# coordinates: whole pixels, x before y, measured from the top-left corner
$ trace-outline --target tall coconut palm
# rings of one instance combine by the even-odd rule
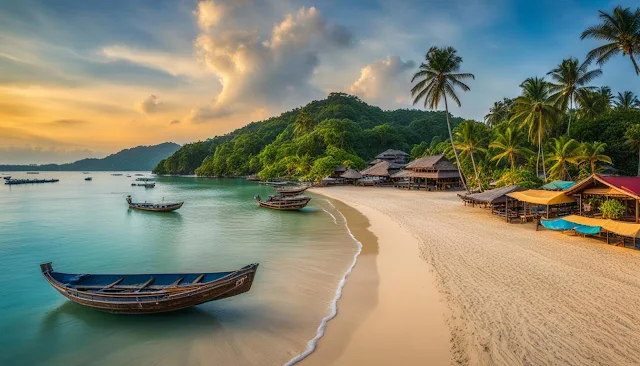
[[[603,107],[604,105],[605,110],[610,110],[614,99],[614,97],[610,87],[606,86],[603,86],[599,88],[598,87],[597,91],[600,96],[602,103]]]
[[[605,112],[606,110],[603,99],[600,93],[596,92],[586,89],[580,89],[577,94],[577,98],[580,103],[580,107],[577,113],[580,118],[588,119],[593,118]]]
[[[457,51],[452,47],[441,48],[435,47],[431,47],[425,56],[425,62],[420,64],[419,71],[415,73],[411,81],[421,80],[410,90],[414,98],[413,105],[417,104],[420,100],[424,99],[424,107],[434,110],[437,110],[441,100],[444,100],[446,114],[446,118],[449,136],[455,156],[460,178],[466,190],[468,191],[461,169],[459,157],[454,145],[451,126],[449,116],[447,95],[460,107],[461,103],[454,89],[458,87],[464,91],[467,91],[471,89],[461,80],[472,79],[476,78],[470,73],[458,73],[463,60],[457,55]]]
[[[543,141],[548,129],[551,124],[555,122],[561,113],[560,109],[556,106],[550,92],[550,85],[542,78],[535,77],[526,79],[521,85],[522,91],[522,95],[515,99],[514,108],[514,112],[511,121],[516,121],[520,122],[522,127],[527,126],[530,140],[535,142],[538,148],[536,163],[536,175],[539,171],[539,161],[542,160],[542,170],[546,182],[546,172],[543,148]]]
[[[551,147],[551,151],[548,157],[548,161],[553,162],[553,164],[549,169],[550,176],[562,180],[571,179],[569,172],[569,164],[578,165],[578,160],[580,145],[575,139],[570,139],[564,136],[557,137],[559,138],[554,138]]]
[[[498,164],[506,157],[510,163],[512,171],[515,171],[515,164],[518,157],[526,158],[528,156],[534,154],[531,150],[523,146],[525,136],[523,130],[510,126],[505,129],[504,133],[498,133],[495,140],[488,146],[498,151],[499,153],[490,159]]]
[[[591,174],[595,174],[598,163],[605,163],[612,164],[612,161],[610,157],[604,154],[606,146],[606,143],[598,142],[589,143],[585,142],[581,144],[577,158],[578,163],[583,164],[588,164],[590,169]]]
[[[637,176],[640,176],[640,124],[633,124],[627,128],[624,135],[625,139],[625,144],[631,148],[638,153],[638,167]]]
[[[595,59],[600,66],[616,55],[621,52],[624,56],[628,55],[633,64],[636,74],[640,76],[640,68],[636,60],[636,56],[640,48],[640,7],[633,12],[630,7],[624,9],[619,6],[614,9],[612,15],[599,10],[601,22],[603,23],[587,28],[581,35],[581,39],[592,38],[608,42],[608,43],[592,50],[588,53],[586,62],[590,62]]]
[[[512,99],[505,98],[501,101],[494,102],[494,106],[490,108],[490,112],[484,117],[485,121],[489,127],[492,127],[503,121],[508,121],[509,117],[513,103]]]
[[[638,108],[640,108],[640,102],[633,92],[629,91],[626,91],[618,94],[614,103],[617,108],[623,110],[628,110]]]
[[[596,89],[593,87],[587,87],[586,85],[596,78],[602,75],[601,69],[588,70],[589,63],[585,63],[579,64],[578,58],[569,58],[564,60],[546,75],[550,75],[554,82],[550,84],[550,90],[555,93],[552,96],[559,105],[561,110],[566,111],[569,107],[569,120],[567,128],[567,137],[569,135],[576,93],[581,89]]]
[[[482,191],[482,187],[477,168],[474,155],[476,153],[484,153],[488,150],[484,147],[486,136],[479,131],[474,121],[463,121],[456,129],[454,136],[454,144],[455,148],[460,150],[462,156],[469,156],[471,160],[479,190]]]

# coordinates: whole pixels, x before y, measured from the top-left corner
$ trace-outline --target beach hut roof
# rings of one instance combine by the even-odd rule
[[[568,195],[583,192],[588,193],[586,191],[595,185],[601,184],[609,188],[607,191],[607,195],[613,195],[617,194],[621,196],[625,196],[640,200],[640,177],[612,176],[607,176],[596,174],[594,174],[589,177],[577,183],[564,192]],[[592,192],[590,193],[599,194],[596,192]]]
[[[389,176],[389,169],[393,169],[393,164],[387,161],[382,161],[378,163],[368,168],[367,168],[360,172],[363,176]]]
[[[543,189],[548,190],[558,191],[561,190],[566,190],[570,188],[574,185],[575,185],[575,182],[571,181],[555,180],[553,181],[548,183],[542,186]]]
[[[409,163],[405,168],[410,170],[417,169],[425,169],[448,170],[458,170],[442,153],[438,155],[430,156],[426,156],[422,158],[417,159]]]
[[[345,173],[341,175],[342,178],[351,179],[358,179],[362,178],[362,174],[359,172],[353,169],[348,169]]]
[[[346,167],[345,166],[341,164],[336,167],[334,171],[337,172],[344,172],[346,171]]]
[[[468,201],[473,201],[477,202],[482,203],[492,204],[506,201],[506,195],[509,193],[523,191],[524,189],[516,185],[511,186],[507,186],[485,191],[480,193],[476,193],[463,195],[460,195],[460,199],[461,198]]]
[[[377,155],[376,158],[377,159],[394,158],[392,157],[402,156],[407,157],[410,155],[405,152],[400,150],[389,149]]]
[[[514,192],[506,194],[508,196],[517,200],[533,204],[546,205],[554,205],[566,203],[570,203],[575,202],[575,199],[566,195],[565,192],[559,191],[533,190],[528,190],[526,191]]]

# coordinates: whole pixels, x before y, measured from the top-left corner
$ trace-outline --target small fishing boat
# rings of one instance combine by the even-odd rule
[[[4,176],[3,179],[6,180],[10,180],[11,178],[11,176]]]
[[[154,188],[155,186],[155,182],[147,182],[143,183],[132,183],[131,186],[141,186],[147,188]]]
[[[138,203],[132,202],[131,195],[128,195],[126,199],[129,206],[129,208],[147,211],[162,212],[167,212],[176,210],[182,207],[184,203],[184,201],[173,203],[164,203],[166,202],[158,203],[148,203],[146,202],[142,203]]]
[[[87,177],[83,179],[86,181],[92,181],[92,177]]]
[[[5,185],[14,185],[31,184],[52,183],[59,182],[59,179],[10,179],[5,181]]]
[[[254,197],[260,207],[264,207],[273,209],[278,210],[298,210],[305,207],[311,199],[310,197],[302,196],[289,196],[271,195],[268,199],[263,201],[259,195],[257,195]]]
[[[39,172],[29,171],[27,172],[25,173],[27,174],[39,174]]]
[[[137,173],[133,174],[136,176],[143,176],[143,174]]]
[[[110,175],[115,176],[121,176],[124,174],[118,173],[113,173]]]
[[[310,187],[307,186],[284,186],[280,187],[274,187],[274,190],[279,194],[283,196],[294,196],[298,195],[302,193]]]
[[[51,262],[40,264],[41,272],[50,285],[61,294],[73,302],[90,308],[112,313],[125,314],[147,314],[172,311],[187,308],[211,301],[231,297],[249,291],[252,285],[258,265],[252,264],[235,271],[211,273],[140,274],[74,274],[57,272],[53,270]]]

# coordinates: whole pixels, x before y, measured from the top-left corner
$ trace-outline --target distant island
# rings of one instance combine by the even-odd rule
[[[80,160],[72,163],[62,164],[24,165],[0,165],[0,171],[106,171],[149,171],[153,169],[157,162],[170,156],[180,148],[180,145],[170,142],[166,142],[161,144],[150,146],[141,146],[125,149],[101,159],[95,158],[89,158]]]

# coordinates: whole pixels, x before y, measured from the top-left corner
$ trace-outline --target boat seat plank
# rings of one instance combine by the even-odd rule
[[[184,276],[181,277],[177,280],[168,286],[166,287],[168,288],[172,288],[178,286],[180,283],[184,278]]]
[[[148,281],[138,288],[135,292],[139,292],[147,287],[152,283],[155,281],[155,277],[152,276]]]
[[[204,274],[200,274],[192,283],[192,284],[196,284],[200,282],[204,277],[205,276]]]
[[[115,286],[124,280],[124,277],[122,277],[117,280],[106,286],[101,288],[100,291],[104,290],[109,289]]]

